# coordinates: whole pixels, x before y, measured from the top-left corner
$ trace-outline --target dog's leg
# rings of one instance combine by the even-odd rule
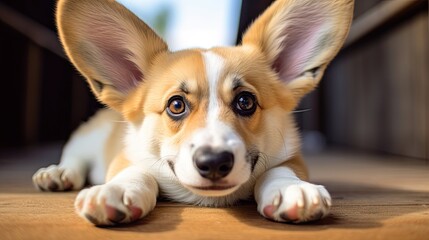
[[[85,219],[96,225],[112,225],[120,223],[128,223],[139,219],[147,215],[155,206],[158,193],[158,186],[155,179],[151,175],[144,173],[140,167],[132,166],[123,170],[113,177],[110,181],[105,184],[91,187],[91,188],[82,190],[78,195],[75,201],[75,209],[80,216]]]
[[[296,222],[294,223],[316,220],[326,216],[329,212],[331,204],[331,197],[325,188],[320,185],[315,185],[302,180],[295,174],[293,165],[284,164],[284,165],[270,169],[259,178],[255,186],[255,198],[257,202],[259,213],[268,219],[281,222]]]
[[[92,154],[85,157],[84,149],[88,148],[84,145],[89,143],[84,139],[86,138],[85,134],[81,133],[78,130],[67,143],[64,148],[59,165],[51,165],[45,168],[40,168],[33,176],[33,182],[37,189],[48,191],[56,191],[79,190],[82,188],[85,183],[87,174],[89,169],[89,158]]]
[[[73,134],[65,146],[61,158],[59,165],[52,165],[48,167],[39,169],[33,176],[33,182],[37,189],[48,191],[55,191],[78,190],[82,189],[88,175],[90,184],[99,184],[104,183],[107,162],[106,158],[114,158],[111,156],[106,156],[106,143],[110,137],[122,138],[113,135],[121,126],[117,121],[121,120],[120,115],[110,110],[101,110],[88,121],[80,126]],[[116,146],[108,146],[111,149]]]

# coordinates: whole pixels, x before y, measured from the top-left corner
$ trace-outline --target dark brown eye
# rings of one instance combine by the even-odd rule
[[[186,115],[187,106],[185,100],[180,96],[173,96],[173,97],[169,99],[167,107],[167,112],[170,117],[174,120],[179,120]]]
[[[235,97],[235,98],[232,104],[232,105],[234,112],[242,116],[250,116],[256,111],[257,105],[256,97],[251,93],[249,92],[245,91],[240,93]]]

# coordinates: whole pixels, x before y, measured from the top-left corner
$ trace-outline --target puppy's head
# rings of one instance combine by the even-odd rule
[[[294,154],[299,143],[290,114],[302,97],[317,86],[327,65],[337,53],[345,38],[350,24],[353,5],[353,0],[278,0],[255,21],[245,34],[241,45],[229,48],[197,49],[175,52],[170,52],[166,44],[143,22],[121,5],[110,0],[61,0],[58,5],[57,20],[61,39],[68,55],[77,68],[87,79],[91,88],[99,100],[123,114],[130,123],[130,129],[127,138],[127,153],[133,161],[146,161],[150,157],[155,158],[161,171],[175,177],[181,184],[199,195],[208,196],[221,196],[230,194],[251,178],[252,172],[259,172],[279,164]]]

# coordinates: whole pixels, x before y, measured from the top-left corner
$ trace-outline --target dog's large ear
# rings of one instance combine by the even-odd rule
[[[251,25],[243,37],[243,45],[252,45],[262,52],[271,66],[278,74],[281,80],[288,85],[297,99],[314,89],[317,84],[320,80],[327,65],[334,57],[341,47],[346,37],[351,23],[353,8],[353,0],[277,0]]]
[[[154,57],[161,52],[168,51],[168,47],[162,39],[140,19],[120,4],[112,0],[59,0],[57,7],[57,23],[61,40],[67,54],[75,66],[87,79],[92,90],[99,100],[113,108],[120,111],[126,97],[144,78]]]

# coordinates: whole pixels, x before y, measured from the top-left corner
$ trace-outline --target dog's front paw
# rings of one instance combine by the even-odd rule
[[[39,169],[33,176],[32,179],[35,186],[39,189],[45,191],[57,191],[78,190],[82,188],[85,180],[83,175],[71,169],[63,168],[56,165],[52,165],[48,167]]]
[[[306,183],[303,183],[291,185],[282,189],[282,188],[272,192],[269,196],[263,196],[262,201],[258,206],[258,211],[265,217],[271,220],[282,222],[292,222],[297,223],[311,221],[320,219],[328,215],[331,204],[331,198],[328,192],[323,186]]]
[[[78,214],[83,218],[96,225],[113,225],[121,223],[127,223],[132,222],[141,218],[148,214],[154,207],[156,199],[152,199],[144,196],[144,193],[135,189],[129,188],[114,184],[106,184],[102,185],[94,186],[90,188],[82,190],[78,195],[75,201],[75,208]]]

